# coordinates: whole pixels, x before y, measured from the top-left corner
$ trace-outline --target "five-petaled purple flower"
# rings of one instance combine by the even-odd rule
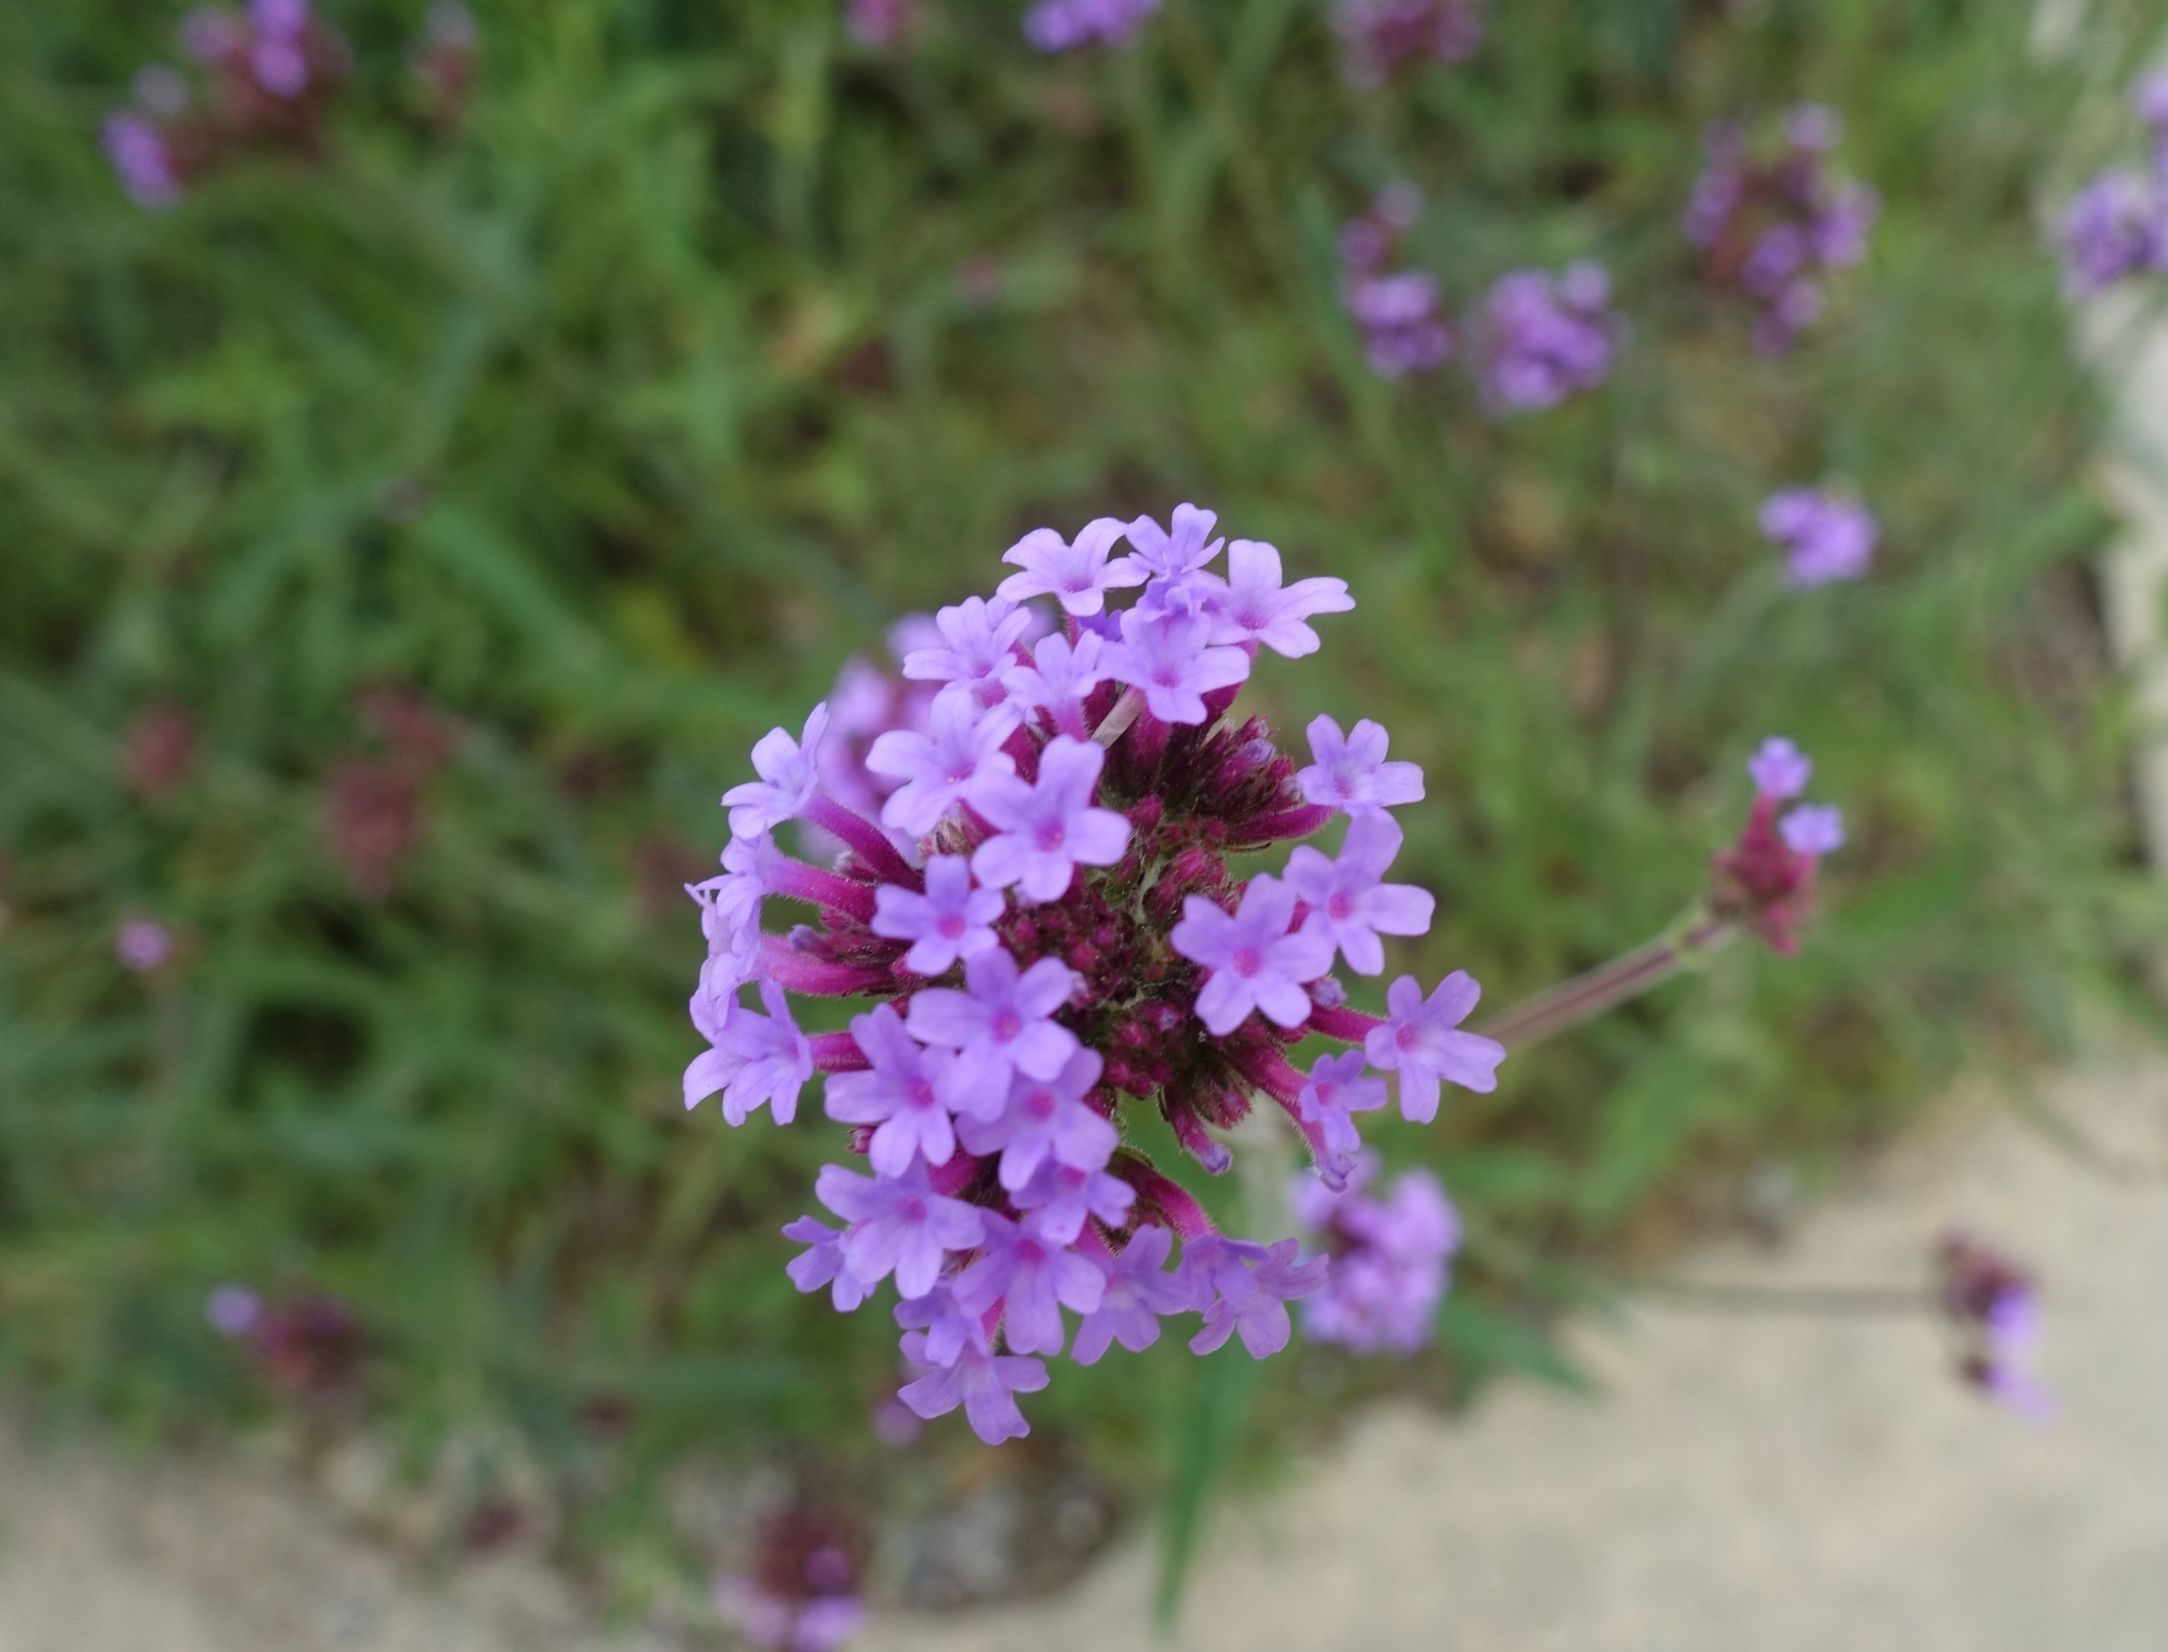
[[[930,856],[924,869],[924,891],[884,884],[875,891],[876,910],[869,926],[876,935],[913,943],[902,959],[903,967],[923,976],[944,974],[957,963],[993,949],[999,943],[993,925],[1005,909],[1006,900],[998,890],[974,887],[968,862],[963,856]]]
[[[1855,499],[1826,490],[1795,486],[1770,495],[1759,514],[1763,533],[1785,553],[1789,583],[1802,588],[1861,578],[1872,561],[1879,531],[1873,515]]]
[[[1196,1000],[1196,1015],[1210,1033],[1225,1036],[1257,1009],[1281,1027],[1298,1027],[1311,1013],[1311,998],[1305,986],[1330,970],[1333,943],[1309,932],[1289,932],[1297,901],[1296,892],[1281,880],[1262,873],[1250,880],[1237,911],[1232,916],[1204,896],[1186,896],[1182,916],[1168,937],[1176,953],[1206,968],[1206,980]]]
[[[1779,831],[1786,844],[1795,854],[1815,858],[1834,852],[1843,846],[1845,836],[1841,810],[1835,805],[1810,805],[1798,806],[1788,812],[1779,823]]]
[[[1196,1282],[1165,1270],[1174,1239],[1171,1231],[1162,1226],[1146,1225],[1138,1227],[1118,1255],[1104,1262],[1105,1284],[1099,1306],[1081,1319],[1072,1340],[1070,1357],[1083,1366],[1095,1364],[1114,1341],[1133,1353],[1154,1346],[1161,1334],[1160,1317],[1202,1309]]]
[[[1296,774],[1296,782],[1305,801],[1355,814],[1421,801],[1425,795],[1422,770],[1413,762],[1385,760],[1390,738],[1383,727],[1371,719],[1361,719],[1346,736],[1335,719],[1321,714],[1306,729],[1313,763]]]
[[[979,1257],[964,1269],[953,1288],[956,1301],[967,1313],[984,1313],[1001,1305],[1005,1338],[1017,1354],[1059,1354],[1066,1342],[1061,1306],[1086,1314],[1099,1306],[1104,1286],[1103,1274],[1091,1261],[1062,1242],[1042,1233],[1029,1221],[1021,1225],[989,1211],[983,1215],[984,1233]]]
[[[793,1021],[783,987],[770,978],[758,984],[765,1015],[726,1000],[722,1016],[711,1024],[712,1047],[689,1066],[684,1077],[684,1099],[688,1110],[722,1089],[724,1121],[733,1127],[742,1125],[752,1110],[766,1103],[776,1124],[791,1124],[801,1089],[815,1070],[810,1043]]]
[[[1385,966],[1381,935],[1418,936],[1428,932],[1435,907],[1434,896],[1415,886],[1380,881],[1400,850],[1404,835],[1390,816],[1373,810],[1353,817],[1337,861],[1306,845],[1292,851],[1285,874],[1287,883],[1309,909],[1301,929],[1336,948],[1351,970],[1364,975],[1379,975]]]
[[[818,782],[817,762],[830,715],[825,701],[809,712],[800,737],[794,740],[784,728],[774,728],[753,746],[752,761],[760,780],[733,786],[722,798],[734,837],[751,838],[798,818],[814,795]]]
[[[1120,617],[1120,640],[1107,645],[1102,657],[1109,676],[1140,691],[1153,717],[1172,725],[1201,725],[1209,719],[1204,696],[1243,682],[1249,674],[1250,660],[1240,647],[1207,645],[1216,622],[1205,614],[1131,609]]]
[[[996,593],[1002,599],[1019,603],[1040,595],[1053,595],[1066,614],[1081,617],[1102,613],[1108,591],[1142,585],[1149,574],[1128,557],[1109,560],[1110,549],[1127,534],[1127,524],[1115,518],[1095,518],[1069,542],[1049,528],[1036,529],[1003,554],[1003,560],[1024,570],[1003,580]]]
[[[894,1007],[884,1004],[851,1022],[852,1039],[871,1064],[867,1070],[836,1073],[828,1082],[826,1108],[829,1116],[845,1123],[875,1126],[868,1143],[868,1158],[878,1175],[900,1177],[916,1158],[935,1168],[948,1162],[956,1147],[952,1111],[962,1100],[953,1089],[953,1058],[944,1051],[928,1050],[910,1037]]]
[[[1388,1101],[1385,1080],[1369,1073],[1364,1050],[1319,1055],[1297,1100],[1299,1121],[1317,1132],[1319,1178],[1327,1188],[1344,1186],[1355,1165],[1361,1142],[1352,1114],[1383,1109]]]
[[[1214,584],[1206,606],[1213,622],[1210,639],[1214,644],[1246,644],[1267,648],[1289,659],[1316,653],[1321,641],[1307,621],[1313,615],[1351,611],[1355,605],[1344,580],[1324,577],[1307,578],[1285,587],[1280,555],[1273,545],[1239,538],[1228,545],[1228,576]]]
[[[1000,675],[1015,662],[1015,648],[1034,623],[1031,611],[998,596],[990,602],[977,596],[937,611],[934,619],[941,641],[909,651],[901,662],[904,676],[912,680],[938,682],[974,695],[986,706],[1001,701]]]
[[[1080,1048],[1050,1078],[1016,1078],[1002,1105],[979,1111],[961,1121],[965,1147],[981,1156],[1000,1154],[999,1183],[1012,1193],[1024,1187],[1044,1164],[1051,1162],[1094,1171],[1107,1164],[1120,1140],[1114,1124],[1090,1105],[1086,1099],[1098,1084],[1105,1064],[1096,1052]]]
[[[995,831],[972,855],[972,871],[981,883],[996,889],[1018,886],[1024,898],[1041,903],[1060,899],[1080,867],[1109,867],[1121,859],[1129,841],[1130,825],[1123,815],[1091,804],[1106,756],[1098,744],[1058,734],[1042,749],[1036,779],[1029,784],[1014,776],[992,778],[976,788],[972,801]]]
[[[1193,1243],[1186,1251],[1182,1270],[1216,1296],[1204,1310],[1204,1327],[1191,1338],[1190,1347],[1197,1354],[1210,1354],[1236,1334],[1253,1358],[1264,1359],[1286,1348],[1292,1329],[1286,1302],[1308,1295],[1322,1287],[1329,1269],[1326,1257],[1314,1257],[1297,1264],[1298,1241],[1290,1237],[1268,1247],[1248,1241],[1221,1239]]]
[[[1081,738],[1087,734],[1085,709],[1093,690],[1108,679],[1102,658],[1106,639],[1096,632],[1080,632],[1074,641],[1059,633],[1048,634],[1033,647],[1031,664],[1014,666],[1004,673],[1003,684],[1015,706],[1045,712],[1059,733]]]
[[[844,1264],[861,1284],[871,1287],[893,1273],[899,1295],[907,1301],[925,1296],[938,1282],[946,1255],[973,1249],[981,1241],[983,1213],[976,1206],[934,1190],[924,1165],[914,1164],[901,1174],[864,1178],[839,1165],[822,1166],[814,1190],[821,1203],[851,1224],[841,1242]]]
[[[1764,740],[1748,764],[1748,773],[1760,793],[1779,800],[1789,800],[1802,795],[1810,781],[1813,770],[1812,760],[1788,737],[1772,736]]]
[[[1480,985],[1464,971],[1448,975],[1426,1001],[1415,978],[1402,975],[1387,989],[1388,1023],[1368,1032],[1365,1048],[1370,1062],[1378,1068],[1398,1073],[1400,1110],[1409,1121],[1426,1124],[1436,1117],[1442,1083],[1449,1082],[1475,1092],[1488,1092],[1496,1088],[1495,1071],[1507,1052],[1497,1041],[1459,1029],[1480,998]]]
[[[942,694],[933,701],[926,730],[896,729],[881,733],[871,744],[864,765],[872,773],[900,783],[881,808],[882,823],[917,837],[927,834],[980,784],[1014,774],[1014,762],[1001,747],[1016,725],[1016,715],[1005,707],[986,708],[970,694]]]
[[[982,1340],[966,1343],[947,1367],[930,1370],[898,1391],[898,1398],[917,1416],[930,1421],[963,1406],[972,1429],[989,1446],[1029,1435],[1030,1430],[1013,1395],[1041,1391],[1049,1380],[1042,1360],[1015,1355],[994,1355]],[[900,1340],[905,1357],[929,1366],[935,1363],[928,1355],[926,1333],[909,1332]]]
[[[1023,971],[1006,950],[996,947],[965,962],[965,989],[933,988],[920,991],[910,1001],[905,1025],[920,1042],[958,1051],[957,1083],[965,1092],[1005,1087],[1015,1072],[1036,1079],[1053,1079],[1080,1047],[1075,1033],[1052,1017],[1076,988],[1076,974],[1058,959],[1042,958]]]

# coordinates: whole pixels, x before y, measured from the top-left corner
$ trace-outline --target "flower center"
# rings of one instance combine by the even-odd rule
[[[1021,1015],[1013,1009],[1006,1008],[996,1012],[992,1019],[991,1030],[993,1038],[1000,1043],[1012,1042],[1020,1036],[1023,1024]]]
[[[1345,921],[1351,915],[1354,903],[1350,894],[1345,891],[1335,891],[1327,901],[1326,908],[1328,915],[1337,921]]]
[[[897,1202],[897,1215],[906,1223],[916,1225],[924,1222],[928,1214],[928,1208],[924,1198],[910,1194]]]
[[[1237,948],[1229,962],[1237,975],[1247,978],[1255,976],[1263,966],[1263,955],[1260,949],[1248,946]]]
[[[1033,1088],[1023,1096],[1019,1104],[1020,1110],[1033,1121],[1043,1123],[1052,1120],[1056,1107],[1056,1098],[1052,1091],[1042,1088]]]
[[[963,914],[956,912],[944,913],[938,920],[937,929],[941,936],[950,940],[959,940],[965,932],[966,924]]]
[[[1047,852],[1057,851],[1063,847],[1066,834],[1064,825],[1057,821],[1050,821],[1039,826],[1035,834],[1035,842],[1038,849]]]

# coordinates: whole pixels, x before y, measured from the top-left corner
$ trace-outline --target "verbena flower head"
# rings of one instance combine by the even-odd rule
[[[1120,48],[1132,42],[1159,11],[1164,0],[1041,0],[1025,15],[1024,31],[1027,41],[1040,52],[1057,53],[1091,47]]]
[[[1708,903],[1714,917],[1742,925],[1784,956],[1797,951],[1799,927],[1813,912],[1817,868],[1822,858],[1842,847],[1845,838],[1841,813],[1835,806],[1798,803],[1813,773],[1812,760],[1789,738],[1773,736],[1765,740],[1745,767],[1756,788],[1753,803],[1738,839],[1714,858]]]
[[[1826,273],[1860,263],[1880,204],[1873,190],[1839,176],[1830,160],[1842,130],[1836,113],[1818,105],[1799,105],[1786,112],[1770,141],[1755,143],[1739,125],[1720,122],[1704,136],[1705,166],[1695,183],[1681,225],[1686,238],[1698,250],[1704,280],[1742,293],[1754,309],[1753,342],[1765,354],[1783,353],[1823,311]]]
[[[1483,15],[1477,0],[1338,0],[1332,23],[1344,46],[1344,72],[1351,85],[1372,89],[1419,65],[1463,61],[1475,52],[1483,35]]]
[[[1435,276],[1420,270],[1390,270],[1403,232],[1413,223],[1421,204],[1411,185],[1393,184],[1381,191],[1368,215],[1344,225],[1340,237],[1342,306],[1361,334],[1367,363],[1379,376],[1392,379],[1434,371],[1450,358],[1454,341],[1445,320],[1442,290]]]
[[[763,1652],[835,1652],[858,1634],[866,1619],[866,1607],[858,1592],[861,1562],[854,1525],[832,1510],[802,1504],[771,1512],[761,1521],[751,1571],[717,1577],[710,1591],[713,1605],[753,1647]]]
[[[1354,606],[1341,580],[1287,577],[1272,545],[1217,537],[1213,514],[1184,505],[1168,520],[1027,536],[1010,555],[1009,596],[956,603],[901,646],[907,678],[936,686],[916,703],[867,665],[846,676],[854,705],[816,707],[797,733],[775,729],[754,746],[751,779],[724,794],[733,835],[720,875],[692,887],[709,949],[691,1010],[708,1047],[687,1069],[688,1103],[721,1092],[725,1122],[744,1125],[761,1108],[786,1125],[813,1083],[850,1159],[822,1169],[814,1193],[839,1226],[808,1216],[790,1224],[792,1282],[850,1312],[893,1279],[909,1379],[898,1399],[922,1418],[959,1410],[988,1442],[1028,1431],[1018,1400],[1047,1382],[1046,1359],[1150,1346],[1167,1315],[1204,1315],[1190,1342],[1201,1353],[1234,1339],[1260,1358],[1288,1340],[1288,1304],[1320,1290],[1327,1269],[1286,1238],[1268,1246],[1219,1233],[1196,1198],[1138,1148],[1124,1121],[1150,1109],[1206,1173],[1231,1164],[1223,1133],[1263,1098],[1280,1110],[1332,1185],[1344,1185],[1361,1149],[1357,1118],[1385,1106],[1393,1073],[1408,1117],[1432,1117],[1445,1084],[1490,1089],[1503,1048],[1461,1026],[1479,992],[1463,972],[1429,994],[1403,975],[1383,1017],[1348,1007],[1333,965],[1379,974],[1386,939],[1421,935],[1435,907],[1428,893],[1388,878],[1402,835],[1385,811],[1423,798],[1423,777],[1374,721],[1311,723],[1307,767],[1282,752],[1266,723],[1234,712],[1241,685],[1263,657],[1303,658],[1321,643],[1312,621]],[[1279,870],[1237,870],[1259,852],[1315,833],[1348,815],[1337,849],[1301,849]],[[803,1031],[797,999],[855,1000],[845,1031]],[[1032,645],[1034,616],[1016,601],[1054,608],[1062,628]],[[793,830],[826,864],[795,858],[774,837]],[[1298,1069],[1289,1047],[1311,1037],[1333,1042]],[[847,727],[855,755],[838,765],[831,748]],[[804,921],[770,928],[770,911],[787,905]],[[878,728],[881,713],[908,716],[917,726]]]
[[[1556,275],[1532,269],[1511,272],[1497,281],[1486,298],[1479,321],[1482,389],[1486,405],[1496,414],[1554,407],[1575,393],[1596,387],[1606,379],[1622,328],[1609,306],[1609,277],[1599,265],[1586,261],[1570,265]]]
[[[2034,1373],[2040,1338],[2038,1290],[2029,1272],[1998,1251],[1962,1232],[1945,1235],[1938,1249],[1943,1311],[1960,1336],[1959,1369],[1965,1380],[2029,1420],[2046,1421],[2054,1414],[2054,1399]]]
[[[1861,578],[1871,564],[1880,532],[1874,516],[1856,499],[1830,490],[1797,487],[1780,490],[1765,501],[1760,513],[1761,530],[1785,554],[1789,583],[1803,588]]]
[[[1385,1188],[1377,1184],[1375,1160],[1364,1157],[1344,1192],[1336,1192],[1312,1179],[1300,1179],[1291,1191],[1296,1215],[1332,1263],[1323,1288],[1305,1300],[1300,1322],[1307,1338],[1362,1353],[1414,1354],[1433,1338],[1437,1312],[1449,1286],[1450,1263],[1462,1240],[1458,1216],[1434,1176],[1421,1169],[1405,1172]]]
[[[2116,168],[2098,175],[2078,192],[2066,209],[2058,226],[2067,290],[2075,297],[2091,297],[2133,276],[2168,270],[2168,183],[2160,173],[2151,177],[2131,169]]]

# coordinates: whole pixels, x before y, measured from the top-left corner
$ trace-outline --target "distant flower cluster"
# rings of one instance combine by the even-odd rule
[[[732,835],[720,876],[693,887],[709,945],[691,1015],[708,1046],[684,1075],[688,1107],[715,1096],[734,1127],[760,1108],[789,1125],[807,1084],[825,1074],[825,1112],[846,1127],[855,1162],[823,1167],[813,1190],[842,1228],[806,1216],[784,1230],[807,1247],[789,1273],[849,1312],[893,1278],[910,1379],[898,1397],[922,1418],[960,1409],[989,1443],[1029,1431],[1014,1397],[1047,1384],[1044,1356],[1151,1346],[1166,1315],[1201,1314],[1191,1349],[1208,1354],[1233,1337],[1262,1358],[1290,1339],[1288,1304],[1325,1286],[1328,1262],[1229,1235],[1123,1131],[1124,1111],[1148,1106],[1204,1171],[1226,1171],[1233,1155],[1218,1134],[1268,1097],[1306,1141],[1324,1185],[1343,1188],[1360,1162],[1352,1115],[1381,1106],[1390,1073],[1405,1117],[1428,1122],[1448,1084],[1489,1091],[1504,1048],[1461,1028],[1480,992],[1464,972],[1425,992],[1411,976],[1392,982],[1383,1016],[1352,1009],[1333,970],[1382,974],[1385,938],[1424,934],[1435,904],[1427,891],[1385,879],[1402,837],[1388,810],[1425,796],[1420,768],[1390,757],[1383,727],[1312,720],[1307,765],[1281,753],[1266,723],[1229,710],[1262,651],[1300,659],[1321,646],[1310,620],[1354,606],[1338,578],[1287,580],[1272,545],[1216,537],[1213,514],[1183,505],[1169,522],[1096,520],[1070,539],[1041,528],[1011,548],[1000,589],[941,610],[902,656],[906,692],[886,702],[901,719],[839,765],[828,750],[841,721],[829,703],[753,747],[755,779],[725,793]],[[1340,816],[1348,826],[1338,853],[1297,846],[1280,873],[1238,873],[1228,859],[1310,836]],[[801,1030],[792,996],[871,1000],[837,1033]],[[843,849],[830,868],[791,857],[773,835],[791,823],[815,829]],[[863,742],[875,715],[875,681],[859,672],[848,727]],[[1354,1046],[1299,1070],[1286,1051],[1312,1033]],[[771,900],[807,907],[819,922],[771,932],[763,920]]]
[[[2102,173],[2081,189],[2064,213],[2060,228],[2067,287],[2075,296],[2091,296],[2135,275],[2168,271],[2168,70],[2142,78],[2133,90],[2132,103],[2152,142],[2149,168],[2116,167]]]
[[[918,19],[917,0],[846,0],[844,14],[846,30],[862,45],[877,48],[895,45],[906,39],[916,26]]]
[[[1387,268],[1396,258],[1402,234],[1413,224],[1420,210],[1420,197],[1409,184],[1393,184],[1380,192],[1370,213],[1344,226],[1340,237],[1342,305],[1362,332],[1366,361],[1381,377],[1396,378],[1433,371],[1450,357],[1453,341],[1442,313],[1442,296],[1438,278],[1426,271]]]
[[[175,951],[175,941],[171,930],[156,920],[138,917],[124,920],[115,931],[114,948],[117,961],[129,971],[140,974],[154,973],[171,960]]]
[[[1302,1330],[1309,1339],[1360,1353],[1411,1354],[1430,1342],[1461,1236],[1459,1219],[1435,1177],[1420,1168],[1403,1173],[1386,1189],[1375,1187],[1376,1164],[1365,1154],[1345,1189],[1337,1192],[1314,1178],[1300,1178],[1291,1192],[1297,1217],[1332,1263],[1324,1286],[1302,1303]],[[1374,1099],[1361,1097],[1361,1105],[1383,1106],[1383,1081],[1349,1074],[1343,1083],[1376,1086]],[[1360,1058],[1352,1054],[1339,1059],[1359,1070]]]
[[[1786,113],[1780,138],[1772,147],[1756,146],[1738,124],[1721,123],[1704,134],[1705,168],[1695,183],[1682,226],[1686,239],[1699,249],[1704,277],[1715,285],[1740,289],[1755,307],[1753,342],[1765,354],[1781,354],[1821,315],[1826,303],[1826,273],[1860,263],[1880,205],[1873,189],[1835,174],[1830,160],[1842,127],[1835,113],[1820,105],[1800,105]]]
[[[1512,272],[1498,279],[1486,298],[1478,326],[1482,390],[1486,405],[1497,413],[1546,409],[1605,381],[1623,328],[1610,307],[1610,282],[1602,266],[1580,260],[1555,275],[1532,269]]]
[[[1737,840],[1715,858],[1710,906],[1715,918],[1740,924],[1783,956],[1796,952],[1798,927],[1813,911],[1816,872],[1822,858],[1844,846],[1843,814],[1836,806],[1801,803],[1813,773],[1813,762],[1788,738],[1767,738],[1746,767],[1756,790],[1749,817]]]
[[[806,1506],[773,1511],[761,1524],[752,1571],[717,1578],[711,1592],[715,1607],[758,1652],[834,1652],[860,1632],[867,1614],[859,1588],[861,1564],[852,1524],[836,1511]]]
[[[298,1398],[329,1399],[350,1391],[357,1381],[367,1344],[359,1325],[346,1305],[324,1292],[310,1291],[284,1301],[269,1301],[251,1287],[229,1282],[211,1291],[205,1306],[206,1321],[214,1331],[246,1346],[260,1374],[272,1387]]]
[[[2033,1373],[2041,1335],[2037,1290],[2029,1273],[2000,1253],[1961,1232],[1945,1236],[1939,1251],[1942,1309],[1964,1341],[1959,1366],[1967,1381],[2029,1419],[2042,1422],[2054,1414],[2054,1399]]]
[[[422,38],[410,55],[409,66],[425,102],[430,122],[441,131],[457,126],[471,97],[479,66],[479,33],[473,14],[457,0],[436,0],[426,15]]]
[[[1160,10],[1164,0],[1039,0],[1025,16],[1024,31],[1027,41],[1040,52],[1058,53],[1093,47],[1116,49],[1130,44]]]
[[[1780,490],[1765,501],[1759,517],[1763,533],[1785,554],[1788,581],[1797,587],[1809,587],[1861,578],[1871,563],[1879,531],[1873,515],[1854,498],[1825,490],[1797,487]]]
[[[1476,0],[1338,0],[1332,26],[1343,42],[1345,78],[1354,86],[1373,89],[1420,65],[1459,62],[1474,54],[1483,36],[1483,14]]]

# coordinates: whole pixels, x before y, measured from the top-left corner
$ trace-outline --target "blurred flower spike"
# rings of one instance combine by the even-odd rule
[[[1813,912],[1816,874],[1822,857],[1842,847],[1845,838],[1841,813],[1835,806],[1798,803],[1811,777],[1813,764],[1789,738],[1773,737],[1765,741],[1747,767],[1756,789],[1748,819],[1737,840],[1714,858],[1710,913],[1723,923],[1740,925],[1787,957],[1797,951],[1799,927]]]
[[[753,1570],[717,1578],[710,1592],[716,1609],[758,1652],[833,1652],[854,1638],[865,1622],[866,1609],[858,1591],[861,1565],[855,1531],[836,1511],[811,1507],[791,1507],[769,1514],[760,1526]]]
[[[2033,1373],[2040,1339],[2039,1294],[2030,1273],[2004,1255],[1962,1232],[1946,1234],[1938,1251],[1943,1311],[1962,1339],[1959,1367],[1965,1380],[2030,1421],[2047,1421],[2055,1412],[2054,1398]]]

